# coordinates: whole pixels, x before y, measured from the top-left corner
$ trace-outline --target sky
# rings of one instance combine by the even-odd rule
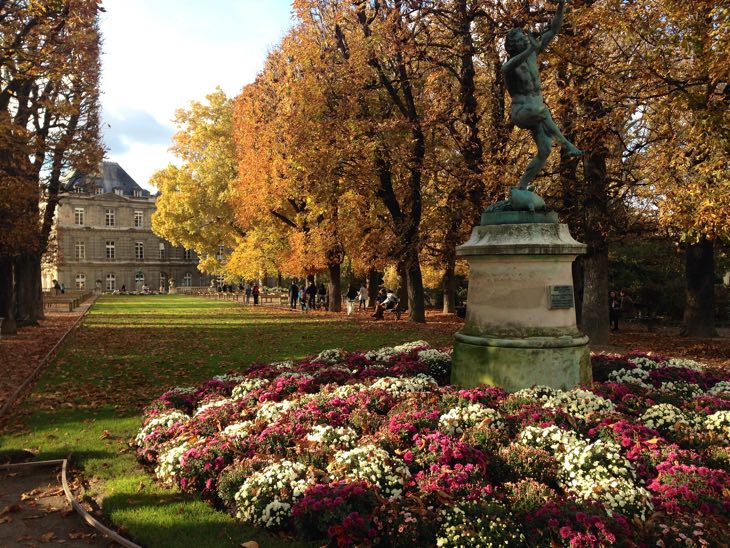
[[[103,49],[102,102],[105,144],[108,149],[107,159],[118,163],[142,186],[151,189],[148,181],[153,173],[174,161],[174,156],[168,151],[175,128],[173,121],[175,111],[188,105],[193,101],[201,101],[219,85],[229,96],[237,96],[243,86],[253,81],[262,68],[268,51],[277,44],[291,24],[290,0],[130,0],[104,0],[103,5],[106,11],[102,16]]]

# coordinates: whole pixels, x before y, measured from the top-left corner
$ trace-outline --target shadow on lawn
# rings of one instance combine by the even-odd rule
[[[126,530],[133,530],[137,541],[143,541],[145,546],[185,548],[216,547],[237,547],[248,541],[254,540],[261,546],[273,548],[311,548],[322,546],[322,542],[306,542],[256,529],[236,521],[223,511],[216,510],[199,499],[185,493],[171,492],[154,493],[144,492],[123,491],[104,498],[102,506],[103,512]]]

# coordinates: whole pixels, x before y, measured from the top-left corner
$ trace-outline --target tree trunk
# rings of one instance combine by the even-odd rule
[[[414,249],[409,252],[410,256],[406,262],[407,268],[408,307],[409,315],[408,320],[411,322],[422,323],[426,323],[425,314],[424,291],[420,263],[417,250]]]
[[[698,243],[687,246],[685,262],[686,286],[686,297],[682,335],[697,337],[718,337],[715,327],[714,292],[714,241],[703,239]]]
[[[396,294],[400,301],[402,307],[404,307],[408,301],[409,296],[408,289],[408,270],[406,262],[403,261],[398,263],[397,268],[398,286],[396,290]]]
[[[331,312],[340,312],[342,308],[341,307],[342,301],[341,282],[340,278],[341,272],[341,264],[338,263],[328,265],[328,271],[330,280],[328,289],[329,297],[329,306],[328,310]]]
[[[14,275],[13,260],[9,258],[0,259],[0,317],[4,318],[1,327],[1,334],[11,335],[16,334],[17,330],[16,318],[16,307],[14,283]]]
[[[443,278],[443,313],[448,314],[452,314],[456,312],[456,285],[455,268],[456,258],[451,253],[447,259],[445,272]]]
[[[37,325],[39,320],[43,319],[43,308],[41,278],[41,261],[39,256],[31,254],[23,254],[15,260],[15,268],[17,311],[16,319],[18,326]]]
[[[572,265],[572,275],[574,287],[576,322],[577,326],[582,330],[582,312],[584,289],[584,256],[578,256]]]
[[[375,308],[375,304],[378,292],[379,279],[379,275],[376,269],[372,268],[368,270],[367,277],[368,299],[368,304],[370,308]]]
[[[591,251],[589,246],[589,251],[583,261],[584,275],[583,298],[581,314],[583,332],[590,338],[592,345],[603,345],[608,343],[609,325],[608,308],[608,251],[605,247]]]

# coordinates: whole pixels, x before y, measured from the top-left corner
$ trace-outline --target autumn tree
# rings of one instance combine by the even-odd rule
[[[0,2],[0,21],[4,29],[0,39],[0,125],[2,132],[0,143],[0,191],[3,195],[3,230],[0,235],[0,314],[4,316],[3,333],[14,333],[16,316],[21,323],[34,323],[43,316],[41,293],[41,257],[48,247],[63,176],[72,169],[89,170],[100,163],[103,151],[99,139],[99,115],[98,92],[100,68],[99,61],[98,0],[72,0],[40,3],[20,1]]]
[[[152,220],[155,233],[176,245],[181,245],[196,252],[201,259],[201,269],[216,274],[224,274],[223,266],[218,261],[218,251],[221,246],[227,250],[234,249],[246,234],[235,221],[235,214],[230,202],[233,182],[238,174],[232,135],[233,103],[222,90],[218,89],[206,97],[206,102],[192,102],[188,108],[177,110],[175,120],[178,130],[174,136],[172,151],[181,161],[180,167],[172,164],[152,175],[151,181],[161,193],[156,202],[157,208]]]
[[[725,1],[711,0],[688,3],[675,0],[657,2],[647,1],[641,6],[631,6],[624,24],[639,40],[635,69],[641,76],[643,105],[642,116],[647,123],[642,137],[646,148],[643,174],[659,208],[659,221],[686,246],[686,298],[684,318],[684,334],[694,336],[716,336],[714,319],[715,241],[730,238],[730,183],[726,164],[730,153],[730,60],[727,54],[730,49],[730,9]]]

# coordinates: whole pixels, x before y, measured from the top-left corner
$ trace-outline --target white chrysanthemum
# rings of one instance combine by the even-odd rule
[[[641,416],[640,421],[649,428],[661,431],[671,430],[677,424],[689,425],[688,419],[680,409],[673,405],[666,403],[661,403],[651,407]]]
[[[658,389],[659,391],[673,394],[680,397],[685,400],[689,401],[702,394],[703,394],[703,390],[699,385],[682,381],[675,381],[662,383]]]
[[[341,450],[352,449],[360,438],[355,430],[347,426],[339,427],[335,427],[327,425],[315,425],[307,436],[307,440],[314,443],[320,444],[332,450]]]
[[[622,369],[610,372],[608,377],[610,381],[623,384],[633,384],[647,388],[651,388],[651,384],[644,382],[649,380],[649,372],[646,370],[638,367],[633,369]]]
[[[586,419],[590,414],[612,411],[615,407],[613,403],[609,400],[601,397],[589,391],[581,389],[576,389],[566,392],[559,392],[557,395],[545,402],[545,407],[552,408],[558,408],[575,417],[581,419]]]
[[[491,548],[517,546],[524,546],[527,539],[517,526],[513,516],[500,502],[492,501],[489,506],[494,509],[498,508],[502,509],[495,515],[477,516],[469,516],[458,504],[443,509],[439,516],[440,527],[436,539],[436,547],[463,548]]]
[[[417,353],[418,360],[426,364],[427,368],[428,374],[435,377],[441,377],[445,375],[450,371],[452,360],[452,358],[450,354],[433,349],[426,349]]]
[[[270,381],[262,378],[249,378],[244,380],[233,389],[231,396],[231,400],[237,400],[245,398],[250,393],[268,385]]]
[[[423,374],[419,374],[413,377],[384,377],[379,379],[370,386],[374,389],[382,389],[396,397],[402,397],[409,393],[434,390],[438,385],[434,378],[428,375]]]
[[[290,370],[295,366],[295,362],[291,360],[281,361],[272,362],[268,365],[278,370]]]
[[[244,438],[249,436],[253,425],[253,421],[244,421],[244,422],[232,424],[224,428],[222,432],[223,436],[234,438]]]
[[[416,341],[408,342],[393,347],[393,351],[400,353],[407,353],[419,348],[427,349],[431,347],[428,342],[421,340]]]
[[[343,349],[327,349],[320,352],[318,356],[312,360],[312,362],[323,363],[330,365],[334,365],[339,363],[342,359],[345,353]]]
[[[554,425],[545,427],[528,426],[524,429],[520,433],[516,441],[520,444],[545,450],[553,453],[560,454],[565,453],[575,446],[580,443],[586,443],[579,434],[573,431],[564,429]]]
[[[646,357],[634,357],[627,360],[638,368],[649,371],[661,367],[661,364],[657,362]]]
[[[383,495],[391,499],[396,499],[401,497],[404,481],[410,477],[410,472],[403,462],[394,459],[384,450],[372,444],[367,444],[348,451],[338,451],[327,469],[335,477],[346,479],[364,480],[379,486]]]
[[[228,404],[232,403],[233,400],[225,398],[224,399],[216,400],[208,403],[201,406],[194,412],[194,417],[208,410],[215,408],[224,406]]]
[[[147,437],[159,428],[170,428],[176,423],[185,423],[191,418],[186,414],[178,411],[174,411],[156,417],[149,421],[145,426],[141,428],[136,437],[135,441],[138,447],[142,447]]]
[[[477,403],[473,403],[463,407],[458,407],[451,409],[446,413],[441,415],[439,419],[439,429],[449,435],[460,435],[470,428],[475,426],[486,420],[491,421],[493,426],[497,426],[503,422],[500,415],[496,410],[485,407]]]
[[[269,465],[259,472],[255,472],[248,477],[234,497],[236,504],[236,517],[255,526],[274,527],[280,526],[283,522],[291,516],[291,510],[294,504],[314,482],[314,478],[305,465],[291,461],[286,460]]]
[[[523,398],[538,400],[538,401],[545,402],[556,396],[560,391],[547,386],[537,385],[530,388],[521,389],[513,394],[513,397],[522,399]]]
[[[387,364],[393,356],[399,354],[391,347],[384,347],[380,349],[375,351],[369,351],[364,355],[366,359],[377,364]]]
[[[724,437],[725,439],[730,441],[730,410],[720,410],[706,417],[704,421],[704,427],[709,431],[718,433]]]
[[[730,381],[720,381],[710,388],[707,392],[707,394],[715,396],[726,395],[730,395]]]
[[[288,411],[295,408],[296,404],[290,400],[285,400],[280,402],[268,401],[264,402],[259,408],[256,415],[256,420],[259,420],[269,424],[273,422]]]
[[[664,363],[664,367],[673,367],[690,369],[696,371],[701,371],[705,369],[705,365],[701,363],[694,360],[683,358],[671,358]]]
[[[358,393],[369,388],[368,386],[360,383],[355,383],[353,384],[347,384],[338,386],[331,391],[327,395],[332,398],[340,398],[344,399],[350,396]]]
[[[158,459],[158,463],[155,469],[155,474],[163,483],[170,484],[174,483],[175,476],[180,471],[180,458],[192,445],[186,441],[181,444],[170,449],[160,455]]]

